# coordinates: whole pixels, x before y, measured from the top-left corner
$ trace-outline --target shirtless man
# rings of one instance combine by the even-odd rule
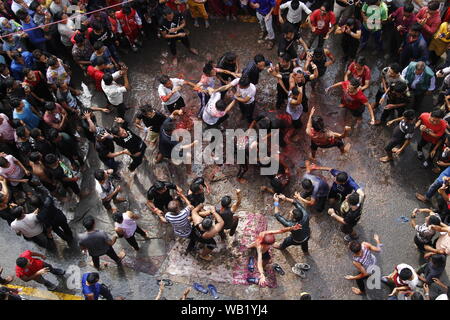
[[[259,234],[254,242],[246,247],[249,249],[256,248],[257,252],[257,267],[260,274],[259,285],[263,287],[266,283],[266,279],[264,271],[266,265],[270,262],[271,258],[269,251],[271,247],[275,242],[275,234],[280,234],[300,229],[302,227],[298,224],[291,227],[288,227],[277,230],[272,230],[264,231]]]

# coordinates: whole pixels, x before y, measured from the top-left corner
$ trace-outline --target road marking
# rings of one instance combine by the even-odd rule
[[[81,296],[51,291],[41,290],[36,288],[19,286],[15,285],[5,285],[9,288],[14,289],[21,289],[21,290],[20,294],[23,295],[35,297],[48,300],[83,300],[85,299]]]

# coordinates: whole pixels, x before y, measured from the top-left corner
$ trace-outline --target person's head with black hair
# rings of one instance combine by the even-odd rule
[[[303,188],[306,192],[311,192],[313,189],[313,184],[311,180],[307,178],[306,178],[302,180],[301,184]]]
[[[207,216],[202,220],[201,225],[204,230],[207,231],[211,230],[211,229],[213,226],[214,225],[213,220],[211,216]]]
[[[440,225],[442,222],[439,216],[437,215],[429,215],[425,220],[426,224],[430,226],[431,225],[440,226]]]
[[[348,245],[351,252],[355,254],[358,254],[362,249],[361,243],[355,240],[351,241],[350,241],[349,245]]]
[[[194,194],[199,194],[203,193],[203,186],[201,184],[197,183],[191,183],[190,187],[190,191]]]
[[[16,133],[17,137],[24,139],[29,137],[29,131],[26,126],[21,126],[16,129]]]
[[[16,14],[17,18],[22,21],[26,23],[29,23],[31,18],[27,11],[23,7],[16,12]]]
[[[246,75],[242,75],[240,79],[239,80],[238,84],[240,88],[245,89],[249,87],[251,83],[249,77]]]
[[[44,104],[44,109],[45,107],[46,111],[52,112],[55,111],[56,107],[56,104],[54,102],[50,101],[49,101]]]
[[[161,128],[167,135],[171,135],[174,130],[176,130],[176,124],[173,122],[169,122],[164,124],[163,125]],[[217,107],[217,102],[216,104],[216,109]]]
[[[360,196],[357,192],[353,192],[347,196],[347,200],[349,205],[351,206],[355,206],[359,205],[360,201]]]
[[[169,202],[167,206],[168,211],[175,215],[178,215],[180,210],[179,211],[180,205],[179,201],[175,200],[173,200]]]
[[[271,129],[271,121],[268,117],[264,117],[260,119],[259,119],[257,123],[258,128],[261,129],[267,129],[267,130]]]
[[[131,14],[132,9],[130,4],[128,3],[124,3],[123,2],[121,11],[128,16],[129,15]]]
[[[431,256],[431,261],[430,261],[432,265],[436,268],[444,268],[446,264],[446,255],[442,254],[435,254]]]
[[[5,64],[1,63],[0,64],[0,74],[5,75],[3,76],[8,76],[10,73],[9,69]]]
[[[153,186],[156,192],[161,193],[161,194],[167,191],[167,188],[165,183],[161,181],[156,181]]]
[[[104,45],[102,41],[96,41],[93,46],[94,50],[99,54],[103,53],[102,52],[103,47],[104,49]]]
[[[23,125],[21,121],[22,120],[17,119],[13,119],[12,118],[11,123],[12,128],[17,129],[19,127]]]
[[[51,68],[52,69],[57,69],[59,66],[59,62],[55,57],[51,57],[47,59],[47,66]]]
[[[430,115],[431,115],[432,118],[439,119],[443,119],[443,118],[445,115],[443,111],[439,109],[435,109],[437,110],[433,110]]]
[[[84,34],[80,33],[76,33],[74,37],[75,44],[79,47],[82,47],[84,44],[85,38]]]
[[[403,94],[407,92],[408,88],[406,83],[401,81],[397,81],[399,82],[394,82],[392,83],[390,89],[391,87],[392,92],[400,96]]]
[[[431,13],[438,12],[440,6],[440,2],[435,0],[431,1],[430,1],[427,6],[428,10],[428,13]]]
[[[208,61],[204,66],[202,71],[203,71],[204,74],[209,77],[215,76],[216,72],[215,74],[213,63],[212,61]]]
[[[94,230],[95,226],[95,219],[90,215],[86,216],[85,216],[82,221],[83,227],[88,231],[90,231]]]
[[[22,219],[25,215],[25,210],[23,206],[19,205],[19,206],[14,207],[11,209],[11,213],[14,218],[18,220]]]
[[[174,17],[174,13],[169,7],[165,7],[163,11],[163,16],[166,20],[170,22],[172,21]]]
[[[298,222],[302,220],[303,218],[303,214],[302,210],[301,210],[297,208],[296,208],[291,211],[293,219]]]
[[[105,72],[102,78],[103,81],[105,85],[111,85],[113,82],[113,77],[111,73],[107,72]]]
[[[229,64],[233,64],[236,63],[237,56],[236,53],[232,52],[226,52],[224,55],[224,61]]]
[[[95,56],[94,63],[97,68],[101,70],[106,68],[107,67],[106,62],[106,60],[101,56],[97,56],[96,58]]]
[[[411,26],[408,35],[409,33],[410,41],[412,41],[413,42],[420,38],[420,34],[421,34],[423,28],[422,25],[416,22]]]
[[[416,117],[415,115],[415,111],[411,109],[410,109],[403,111],[403,116],[406,120],[412,122],[410,121],[414,121]]]
[[[300,300],[312,300],[312,298],[310,294],[306,292],[302,292],[300,295],[299,301]]]
[[[29,260],[27,258],[23,257],[20,257],[16,259],[16,266],[20,268],[22,268],[22,269],[27,267],[29,263]]]
[[[94,176],[97,181],[101,182],[105,180],[106,179],[106,175],[105,170],[99,169],[98,169],[94,172]]]
[[[282,26],[282,30],[283,36],[286,40],[291,41],[295,36],[295,28],[292,24],[288,23],[284,23]]]
[[[287,67],[288,66],[291,59],[291,58],[289,54],[285,52],[286,53],[282,53],[279,57],[278,60],[280,64],[281,65],[285,67]]]
[[[221,99],[216,102],[215,106],[218,111],[225,111],[227,106],[227,102],[226,104],[225,100]]]
[[[43,204],[42,200],[36,195],[38,194],[33,194],[28,197],[29,201],[29,204],[36,209],[37,208],[41,208]]]
[[[315,131],[319,132],[323,132],[325,130],[325,126],[323,118],[320,116],[316,115],[312,117],[312,127]]]
[[[221,206],[224,208],[230,208],[232,201],[231,197],[227,195],[227,196],[222,197],[221,202]]]
[[[98,34],[102,33],[104,30],[103,24],[99,21],[95,20],[91,23],[91,27],[92,27],[94,32]]]
[[[165,87],[171,89],[173,88],[173,84],[169,77],[170,76],[165,75],[161,75],[158,80],[159,80],[160,83]]]
[[[123,214],[118,212],[117,212],[115,213],[114,213],[112,217],[114,222],[121,224],[124,220],[123,218]]]
[[[357,79],[355,78],[351,78],[349,87],[349,91],[357,91],[360,86],[361,86],[361,82]]]
[[[403,12],[404,16],[408,18],[409,17],[410,17],[414,10],[414,5],[410,2],[406,2],[404,6],[403,7]]]
[[[48,137],[49,140],[54,142],[58,140],[60,137],[58,130],[54,128],[50,128],[47,133]]]
[[[297,97],[300,93],[300,92],[297,86],[296,86],[292,88],[291,93],[293,97]]]
[[[15,109],[20,112],[23,109],[24,105],[23,101],[19,99],[12,99],[10,102],[11,107],[14,109]]]
[[[336,175],[335,182],[338,184],[345,184],[348,180],[349,178],[347,173],[345,172],[341,172]]]
[[[17,63],[21,64],[25,64],[25,62],[23,56],[21,55],[22,54],[16,51],[13,51],[11,54],[11,59],[15,61]]]
[[[400,280],[404,281],[411,280],[413,276],[413,272],[408,268],[404,268],[399,272],[399,276]]]
[[[401,66],[397,63],[393,63],[389,65],[388,74],[391,77],[395,77],[399,76],[402,70]]]
[[[86,279],[86,280],[90,285],[94,284],[98,282],[100,278],[99,273],[95,272],[90,272],[92,273],[89,273]]]
[[[254,62],[259,70],[264,70],[264,69],[266,66],[266,61],[265,57],[261,54],[258,54],[254,56]]]
[[[290,6],[293,10],[297,10],[298,9],[300,5],[300,1],[298,0],[292,0]]]
[[[45,155],[44,159],[44,163],[47,165],[52,166],[58,163],[58,158],[55,154],[51,153],[46,155]]]

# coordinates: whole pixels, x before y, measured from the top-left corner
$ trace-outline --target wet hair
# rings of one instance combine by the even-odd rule
[[[154,185],[153,186],[157,191],[161,190],[165,187],[165,183],[161,181],[156,181]]]
[[[47,66],[50,67],[55,66],[57,64],[58,60],[56,58],[52,57],[51,57],[49,59],[48,57]]]
[[[336,181],[339,183],[343,183],[347,182],[348,178],[348,174],[344,172],[341,172],[336,175]]]
[[[5,168],[8,163],[10,163],[5,159],[7,158],[1,157],[0,158],[0,167],[1,167]]]
[[[82,223],[84,227],[87,231],[92,231],[95,225],[95,220],[91,215],[87,215],[89,216],[84,217]]]
[[[406,2],[403,8],[404,10],[404,12],[408,13],[412,13],[414,11],[414,7],[412,3],[410,2]]]
[[[439,9],[440,3],[437,1],[430,1],[427,6],[429,10],[430,10],[434,11]]]
[[[232,200],[230,196],[224,196],[223,198],[222,196],[221,202],[221,206],[225,208],[229,208],[231,204]]]
[[[37,151],[33,151],[32,154],[31,152],[29,158],[31,162],[36,162],[42,159],[42,155],[41,153]]]
[[[224,57],[225,61],[230,62],[232,62],[236,60],[237,59],[237,55],[233,52],[226,52],[224,55]]]
[[[13,208],[12,207],[11,212],[12,216],[16,218],[17,219],[21,217],[24,213],[25,211],[23,207],[24,206],[17,206]]]
[[[364,56],[358,56],[355,60],[356,64],[358,64],[364,66],[366,64],[366,60]]]
[[[29,6],[29,9],[32,11],[37,11],[35,10],[39,7],[40,3],[38,1],[34,0],[34,2],[33,0]]]
[[[289,23],[284,23],[282,26],[282,33],[285,34],[290,33],[294,33],[295,31],[294,26]]]
[[[320,116],[313,116],[312,121],[312,126],[315,131],[323,131],[325,128],[324,122],[322,117]]]
[[[166,123],[162,128],[167,134],[171,134],[176,128],[176,124],[172,122],[168,122],[170,123]]]
[[[439,110],[435,110],[431,112],[431,117],[442,119],[444,117],[444,113],[443,111],[438,109]]]
[[[428,221],[429,225],[435,225],[439,226],[441,223],[441,218],[440,220],[439,216],[435,215],[432,215],[430,216]]]
[[[407,89],[407,84],[403,82],[395,82],[397,83],[393,83],[392,86],[393,91],[397,93],[402,93],[406,91]]]
[[[113,77],[111,73],[107,72],[103,75],[102,79],[106,85],[111,85],[113,81]]]
[[[261,54],[258,54],[254,56],[254,62],[257,64],[261,62],[264,62],[265,61],[265,57]]]
[[[122,213],[118,213],[118,212],[114,214],[113,215],[112,217],[114,222],[121,223],[124,221]]]
[[[421,33],[419,32],[421,32],[423,27],[422,26],[422,25],[416,22],[417,23],[415,23],[411,26],[410,30],[417,32]]]
[[[353,192],[349,195],[348,200],[349,205],[354,206],[359,204],[360,199],[360,195],[357,192]]]
[[[350,85],[356,88],[358,88],[361,84],[361,83],[358,79],[354,78],[353,77],[350,81]]]
[[[94,172],[94,176],[97,181],[101,181],[105,179],[105,174],[104,170],[100,169],[98,169]]]
[[[250,85],[250,83],[251,83],[249,78],[248,75],[243,75],[240,79],[238,83],[240,87],[246,87]]]
[[[356,253],[360,252],[362,248],[361,243],[355,240],[354,240],[349,243],[349,247],[350,251],[356,254]]]
[[[302,210],[295,208],[292,212],[294,217],[296,221],[301,221],[303,218],[303,214]]]
[[[224,111],[225,110],[227,106],[226,102],[222,99],[221,99],[217,101],[215,105],[217,110],[222,111]]]
[[[212,62],[213,61],[208,61],[204,66],[202,72],[203,70],[203,73],[207,75],[211,75],[211,71],[212,72],[214,68]]]
[[[29,184],[34,187],[39,186],[43,185],[42,184],[41,180],[35,175],[32,175],[31,179],[29,180]]]
[[[291,1],[291,7],[293,10],[297,10],[298,9],[300,5],[299,0],[295,0]]]
[[[104,45],[102,41],[96,41],[93,46],[94,50],[96,50],[96,51],[101,49]]]
[[[436,267],[445,267],[446,261],[446,256],[442,254],[436,254],[431,256],[431,263]]]
[[[201,184],[196,183],[192,183],[190,186],[190,191],[193,193],[197,193],[201,191]]]
[[[203,219],[201,224],[203,228],[203,229],[208,230],[210,230],[211,229],[213,225],[213,221],[211,217],[209,216]]]
[[[168,211],[169,211],[176,214],[178,212],[179,206],[179,202],[175,200],[171,200],[167,206]]]
[[[45,154],[44,160],[45,164],[51,165],[52,164],[53,164],[58,161],[58,159],[56,155],[51,153],[46,155]]]
[[[273,234],[266,234],[263,238],[263,240],[261,244],[271,245],[271,244],[275,243],[275,238]]]
[[[174,13],[173,10],[169,9],[171,8],[165,7],[167,8],[164,8],[163,12],[163,16],[166,16]]]
[[[28,259],[27,259],[24,257],[20,257],[16,259],[16,265],[20,268],[24,268],[26,267],[28,263]]]
[[[22,126],[16,129],[16,135],[21,138],[25,138],[26,136],[27,130],[25,126]]]
[[[84,42],[85,38],[83,34],[82,33],[78,33],[74,36],[74,40],[76,44],[80,44]]]
[[[99,278],[99,273],[95,272],[92,272],[88,274],[87,279],[86,277],[87,282],[92,284],[98,282],[100,277]]]
[[[306,178],[302,180],[301,184],[303,188],[307,191],[309,191],[313,189],[313,185],[311,180]]]
[[[164,85],[171,80],[170,79],[167,75],[163,75],[161,76],[160,76],[158,80],[159,80],[160,83]]]
[[[403,117],[407,120],[411,120],[415,119],[415,111],[411,109],[409,109],[403,112]]]
[[[397,74],[401,72],[402,70],[401,66],[397,63],[391,63],[393,64],[389,64],[391,65],[389,66],[391,70],[393,70],[396,74],[397,72]]]
[[[412,271],[408,268],[404,268],[400,271],[399,276],[399,278],[404,281],[405,281],[411,278],[413,275]]]
[[[110,129],[110,133],[113,135],[117,136],[119,134],[120,130],[120,125],[117,124],[115,125]]]
[[[47,101],[44,105],[44,107],[47,111],[51,111],[55,109],[56,107],[55,103],[50,101],[48,103]]]

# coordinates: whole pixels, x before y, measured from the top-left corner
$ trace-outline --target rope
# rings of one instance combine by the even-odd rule
[[[89,15],[94,13],[103,11],[114,7],[121,6],[124,4],[133,2],[136,0],[127,0],[121,3],[112,5],[99,9],[94,10],[89,12],[81,13],[77,15],[70,16],[69,18],[56,21],[36,27],[25,29],[15,32],[0,36],[0,39],[2,39],[12,35],[19,34],[23,32],[32,31],[32,30],[41,29],[45,27],[60,23],[60,22],[69,20],[70,19],[75,19],[82,16]]]

